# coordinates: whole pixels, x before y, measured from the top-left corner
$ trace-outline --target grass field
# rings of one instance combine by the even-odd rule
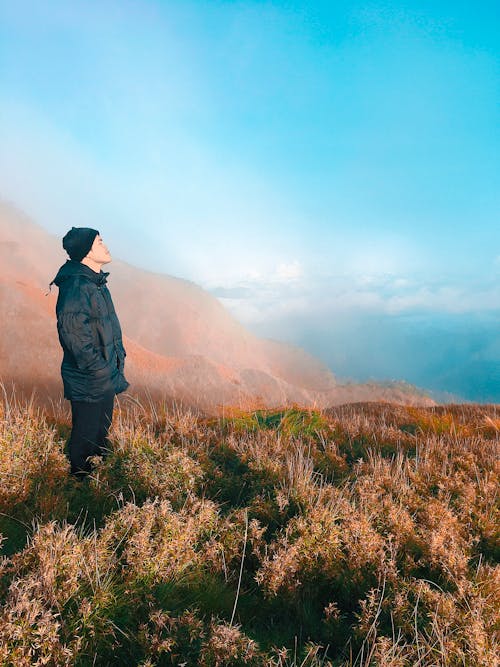
[[[226,410],[223,418],[207,418],[161,405],[118,402],[110,435],[113,450],[105,460],[96,459],[92,477],[82,484],[70,479],[64,449],[71,425],[68,401],[47,411],[5,393],[0,405],[0,665],[155,665],[384,666],[498,666],[500,657],[500,537],[498,513],[500,406],[463,405],[417,408],[381,403],[350,404],[321,412],[297,408],[249,413]]]

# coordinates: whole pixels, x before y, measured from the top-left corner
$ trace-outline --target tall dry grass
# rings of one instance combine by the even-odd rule
[[[281,411],[225,412],[224,418],[209,418],[180,407],[118,399],[111,435],[112,450],[106,460],[94,459],[93,475],[82,485],[70,478],[64,450],[70,427],[69,403],[61,401],[50,410],[38,408],[35,399],[22,400],[3,387],[0,409],[0,665],[191,665],[212,666],[235,665],[369,667],[499,665],[500,593],[498,492],[500,415],[498,406],[457,405],[423,409],[386,404],[356,404],[320,411],[291,408]]]

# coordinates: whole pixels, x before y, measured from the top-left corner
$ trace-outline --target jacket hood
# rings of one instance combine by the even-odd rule
[[[109,273],[104,271],[96,272],[91,269],[86,265],[76,260],[68,259],[59,269],[55,277],[49,285],[49,292],[50,292],[52,284],[56,284],[59,287],[65,281],[77,275],[83,275],[99,285],[106,284]]]

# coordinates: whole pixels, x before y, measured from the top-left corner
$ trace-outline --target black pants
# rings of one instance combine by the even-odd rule
[[[68,450],[71,467],[71,474],[83,477],[91,471],[91,465],[86,459],[91,456],[100,455],[105,457],[109,446],[108,433],[112,420],[114,401],[114,393],[101,401],[92,403],[76,401],[71,401],[72,413],[72,431],[68,443]]]

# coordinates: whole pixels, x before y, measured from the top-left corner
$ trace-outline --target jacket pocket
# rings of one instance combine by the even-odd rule
[[[87,388],[89,396],[100,396],[114,391],[113,372],[110,364],[108,364],[102,368],[88,373],[87,380]]]

